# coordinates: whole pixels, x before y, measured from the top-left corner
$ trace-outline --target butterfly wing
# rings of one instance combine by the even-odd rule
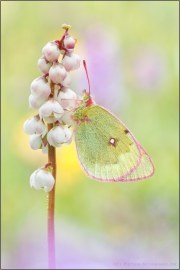
[[[87,175],[92,178],[101,181],[130,181],[144,179],[149,177],[153,174],[154,170],[152,162],[148,154],[147,153],[136,140],[129,130],[125,126],[122,122],[109,112],[100,106],[94,105],[85,108],[84,115],[88,121],[81,121],[75,132],[75,143],[78,157],[82,167]]]
[[[155,169],[154,171],[154,166],[152,161],[150,157],[144,148],[140,145],[139,145],[141,149],[142,156],[140,165],[123,179],[122,181],[129,181],[142,180],[150,177],[153,176]]]

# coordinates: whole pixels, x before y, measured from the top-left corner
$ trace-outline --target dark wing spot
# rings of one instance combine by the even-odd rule
[[[118,139],[114,138],[111,137],[109,140],[109,144],[113,146],[114,147],[118,146],[117,145]]]
[[[129,133],[129,132],[126,128],[124,131],[125,134]]]
[[[129,132],[126,128],[124,131],[125,134],[128,134]],[[131,145],[134,143],[130,141],[128,144]]]

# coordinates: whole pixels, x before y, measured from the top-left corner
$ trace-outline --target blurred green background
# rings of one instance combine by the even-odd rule
[[[154,176],[147,180],[128,183],[101,183],[87,178],[81,169],[76,156],[74,144],[57,149],[58,167],[55,216],[57,268],[126,269],[178,269],[178,169],[179,163],[178,148],[178,108],[179,70],[178,1],[95,1],[83,2],[47,1],[21,2],[1,1],[2,59],[2,156],[2,192],[1,207],[2,213],[1,250],[2,254],[1,267],[5,269],[28,269],[47,268],[47,209],[46,194],[43,190],[38,191],[29,187],[29,177],[36,169],[47,163],[47,156],[42,154],[41,150],[33,151],[28,144],[29,136],[23,133],[22,127],[25,120],[37,113],[28,106],[31,82],[41,74],[37,67],[37,62],[42,53],[42,49],[47,42],[61,37],[63,33],[61,26],[64,22],[71,25],[70,34],[78,39],[75,50],[82,59],[86,59],[94,98],[98,103],[115,113],[127,126],[152,157],[156,171]],[[70,88],[79,94],[87,85],[83,66],[72,73],[73,82]]]

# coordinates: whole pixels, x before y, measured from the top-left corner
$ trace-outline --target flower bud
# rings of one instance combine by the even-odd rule
[[[63,115],[64,111],[60,104],[53,98],[49,100],[46,103],[40,107],[39,112],[40,118],[45,117],[50,117],[58,119]]]
[[[67,75],[65,79],[63,80],[61,84],[66,87],[70,87],[69,86],[71,83],[71,78],[68,72]]]
[[[64,113],[60,120],[61,120],[62,123],[62,121],[67,125],[71,125],[69,126],[73,125],[74,121],[73,122],[72,116],[73,112],[71,111],[64,111]]]
[[[47,135],[47,139],[50,145],[52,145],[54,147],[61,147],[63,143],[69,144],[70,143],[69,140],[71,138],[72,132],[67,128],[69,127],[63,126],[57,125],[59,126],[56,126],[49,131]]]
[[[42,153],[44,154],[48,154],[48,143],[45,144],[43,141],[42,148]]]
[[[29,97],[29,107],[34,109],[38,109],[48,100],[46,99],[41,96],[38,97],[31,94]]]
[[[41,72],[45,74],[48,73],[50,68],[51,68],[52,64],[50,61],[49,63],[43,55],[38,61],[38,66]]]
[[[57,43],[56,43],[52,41],[50,42],[48,42],[44,47],[42,51],[43,54],[48,61],[51,62],[58,60],[60,54],[60,50]]]
[[[64,144],[65,143],[67,145],[69,145],[71,142],[71,140],[70,140],[72,136],[72,131],[66,126],[64,126],[65,138]]]
[[[64,40],[64,47],[69,50],[73,50],[75,46],[75,42],[76,43],[74,38],[71,36],[66,36]]]
[[[52,67],[51,67],[49,71],[49,75],[52,81],[57,84],[62,83],[62,81],[66,78],[67,74],[67,72],[63,65],[62,64],[58,62],[59,63],[54,62]]]
[[[38,190],[42,188],[44,188],[44,191],[49,192],[53,187],[55,182],[54,178],[50,172],[47,170],[49,169],[41,168],[37,170],[32,174],[31,173],[30,180],[30,186],[33,187]]]
[[[80,67],[80,58],[77,54],[73,52],[69,52],[69,54],[68,52],[62,60],[62,63],[67,71],[69,71],[77,69]]]
[[[35,133],[36,134],[42,134],[42,137],[44,137],[44,136],[47,132],[47,127],[44,123],[40,118],[39,115],[35,115],[37,116],[34,116],[25,121],[24,125],[23,126],[24,131],[26,134],[30,134],[31,135]]]
[[[40,97],[38,96],[43,96],[44,98],[48,98],[49,94],[50,96],[51,90],[51,89],[47,79],[44,77],[39,77],[35,79],[31,84],[31,93],[35,96]]]
[[[47,139],[50,145],[52,145],[54,147],[61,147],[64,142],[65,137],[65,133],[63,128],[60,126],[56,126],[50,130],[47,135]]]
[[[77,98],[76,94],[70,89],[66,87],[62,87],[64,88],[61,88],[61,90],[58,95],[57,100],[61,105],[63,108],[63,109],[68,107],[71,106],[75,106]]]
[[[33,150],[37,150],[41,148],[43,142],[42,141],[42,136],[38,134],[32,134],[29,139],[30,146]]]

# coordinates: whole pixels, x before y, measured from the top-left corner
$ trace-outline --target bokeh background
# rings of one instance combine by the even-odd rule
[[[47,194],[42,190],[30,189],[29,178],[33,171],[47,163],[47,157],[40,150],[34,151],[30,148],[28,135],[24,134],[22,127],[25,120],[37,113],[28,106],[31,82],[41,74],[37,67],[37,61],[41,55],[42,49],[47,42],[62,37],[61,24],[66,23],[71,25],[70,34],[78,39],[75,50],[87,62],[93,96],[97,103],[113,112],[125,123],[149,153],[154,161],[156,171],[153,177],[143,181],[128,183],[101,183],[87,178],[81,169],[76,156],[74,142],[69,146],[63,146],[57,150],[58,165],[55,218],[57,268],[86,269],[178,269],[178,168],[179,164],[178,147],[179,44],[178,27],[179,22],[178,1],[75,1],[47,1],[21,2],[1,1],[2,59],[2,108],[1,112],[2,128],[2,171],[1,212],[2,216],[1,245],[1,269],[30,269],[47,268]],[[88,86],[82,64],[80,69],[73,72],[71,88],[78,94]]]

